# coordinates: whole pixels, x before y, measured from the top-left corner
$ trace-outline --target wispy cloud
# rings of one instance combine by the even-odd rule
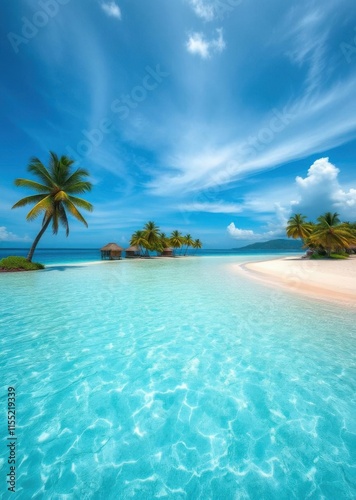
[[[195,32],[190,35],[186,44],[187,49],[190,53],[198,55],[204,59],[208,59],[212,55],[216,53],[221,53],[225,49],[226,45],[225,41],[224,41],[222,28],[216,29],[217,37],[212,39],[208,40],[203,33]]]
[[[189,2],[197,16],[205,20],[206,21],[210,21],[214,19],[214,5],[213,3],[206,0],[189,0]]]
[[[273,115],[272,111],[257,122],[253,120],[246,122],[245,130],[236,135],[236,139],[225,143],[223,135],[226,131],[220,123],[211,125],[208,138],[206,129],[199,135],[199,125],[189,124],[195,132],[196,147],[190,146],[191,138],[187,137],[188,145],[178,140],[173,129],[171,160],[165,158],[164,163],[171,168],[153,178],[146,187],[153,193],[159,195],[199,191],[216,186],[220,189],[257,172],[274,168],[313,154],[321,150],[338,146],[350,140],[356,131],[356,116],[352,107],[354,89],[356,85],[356,76],[335,85],[327,91],[308,98],[302,97],[279,110],[278,114],[281,118],[278,124],[279,130],[262,142],[257,141],[258,137],[262,137]],[[185,127],[176,122],[174,129],[181,130]],[[203,146],[209,139],[209,152]]]
[[[0,226],[0,241],[5,242],[18,242],[23,241],[21,242],[26,242],[30,241],[30,238],[26,236],[24,237],[17,236],[17,235],[7,230],[8,229],[4,226]]]
[[[242,211],[244,207],[240,204],[221,202],[214,203],[188,203],[180,205],[179,208],[181,211],[194,212],[217,213],[227,214],[232,213],[238,213]]]
[[[113,1],[109,1],[111,2],[103,2],[101,3],[101,7],[106,14],[111,17],[114,17],[120,20],[122,16],[120,7]]]
[[[326,8],[324,11],[318,10],[311,11],[300,18],[298,14],[299,22],[295,22],[296,13],[293,8],[289,21],[289,26],[287,38],[290,45],[287,54],[293,63],[301,67],[304,66],[307,68],[305,82],[307,92],[311,92],[317,89],[319,85],[324,79],[331,69],[330,65],[331,61],[326,56],[327,52],[326,47],[330,28],[327,20],[330,13]]]

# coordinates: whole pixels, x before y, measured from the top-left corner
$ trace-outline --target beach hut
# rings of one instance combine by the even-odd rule
[[[137,247],[139,246],[131,246],[125,250],[126,256],[126,258],[136,258],[140,256],[140,249]]]
[[[168,248],[164,248],[161,255],[163,257],[172,257],[173,255],[173,249],[170,247],[166,247]]]
[[[109,243],[101,249],[101,256],[102,260],[116,260],[121,259],[121,256],[123,249],[115,243]]]

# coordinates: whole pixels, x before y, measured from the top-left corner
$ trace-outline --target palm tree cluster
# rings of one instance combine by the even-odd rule
[[[308,247],[316,252],[330,256],[332,252],[341,254],[345,252],[349,252],[351,248],[356,247],[356,223],[342,222],[339,217],[340,214],[328,212],[317,218],[317,223],[307,221],[307,217],[299,213],[289,218],[286,230],[288,238],[299,238],[303,241],[304,247]]]
[[[172,231],[171,235],[167,236],[164,232],[161,232],[159,227],[152,221],[148,221],[144,226],[142,230],[138,230],[133,233],[130,241],[130,245],[138,247],[141,255],[149,256],[149,252],[155,251],[158,253],[162,253],[164,249],[171,247],[176,251],[177,249],[181,249],[181,254],[184,250],[184,255],[186,255],[189,247],[196,249],[196,250],[202,248],[202,242],[198,239],[193,240],[192,236],[189,234],[183,236],[183,234],[177,230]]]

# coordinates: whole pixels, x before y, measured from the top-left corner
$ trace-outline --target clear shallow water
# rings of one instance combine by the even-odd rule
[[[7,385],[15,385],[17,393],[17,493],[10,498],[148,499],[153,498],[200,499],[352,499],[356,496],[355,475],[355,311],[266,288],[235,273],[233,263],[247,259],[234,256],[105,263],[91,266],[56,266],[40,272],[0,275],[1,405],[6,401]],[[1,491],[8,468],[6,462],[6,440],[1,439]],[[4,418],[0,421],[1,437],[7,436]]]

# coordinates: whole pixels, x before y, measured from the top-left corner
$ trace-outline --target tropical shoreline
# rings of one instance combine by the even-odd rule
[[[280,288],[309,297],[345,305],[350,306],[356,306],[356,256],[351,256],[347,259],[343,260],[315,260],[303,259],[298,256],[288,256],[283,258],[240,264],[234,267],[240,272],[253,279],[259,280],[265,284]]]

